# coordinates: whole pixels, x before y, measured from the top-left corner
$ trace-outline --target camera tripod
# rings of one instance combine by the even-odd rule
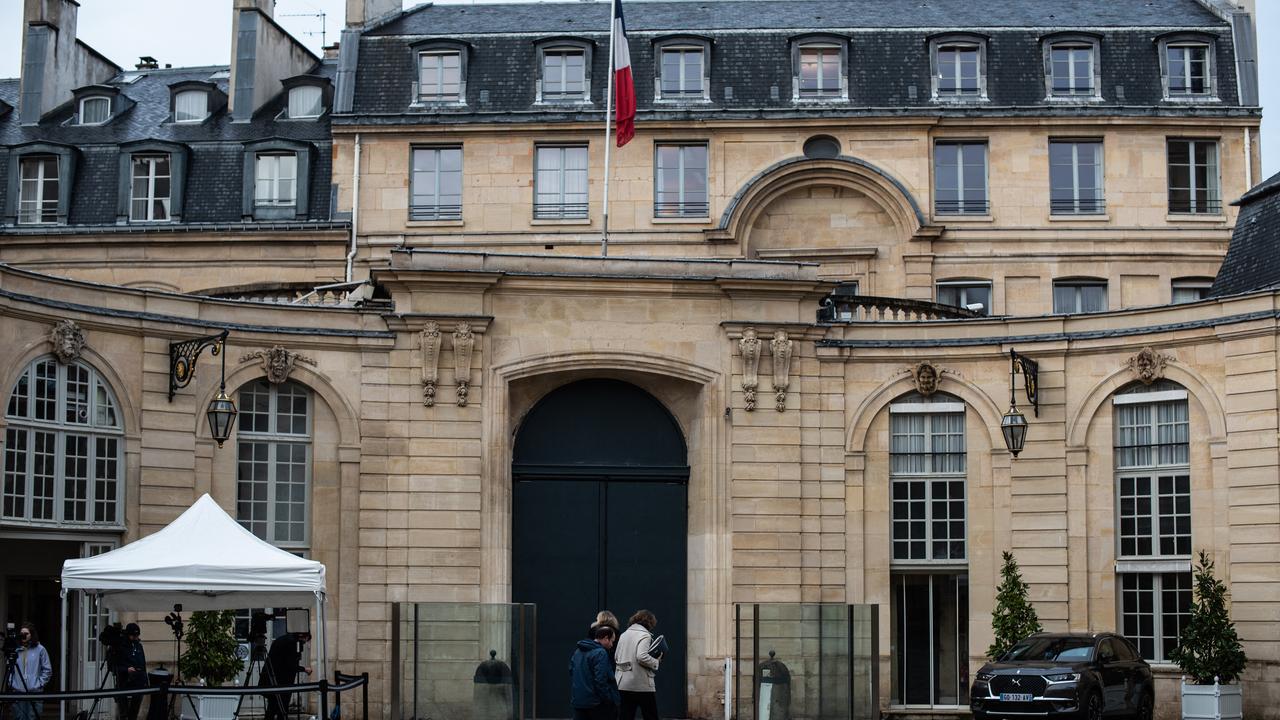
[[[98,671],[102,678],[97,687],[97,691],[102,691],[106,687],[107,681],[113,674],[111,670],[107,659],[105,657],[100,663]],[[92,705],[89,711],[80,711],[76,716],[76,720],[93,720],[98,706],[102,697],[95,697]]]
[[[21,686],[21,692],[28,692],[29,688],[22,671],[22,667],[18,662],[18,647],[6,648],[4,656],[3,668],[4,672],[3,677],[0,681],[0,692],[11,693],[18,689],[13,685],[12,678],[16,677]],[[4,708],[0,708],[0,718],[5,717]],[[15,705],[26,701],[15,701],[10,705]]]

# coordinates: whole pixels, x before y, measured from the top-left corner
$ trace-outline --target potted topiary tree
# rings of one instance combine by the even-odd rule
[[[1009,551],[1002,552],[1003,565],[1001,571],[1002,581],[997,590],[996,606],[992,613],[992,623],[994,640],[987,653],[991,661],[996,661],[1022,639],[1043,629],[1033,606],[1028,599],[1029,585],[1023,581],[1015,556]]]
[[[243,667],[243,661],[239,655],[239,644],[234,635],[235,611],[195,611],[189,618],[185,637],[186,647],[179,660],[179,670],[184,678],[212,687],[216,687],[235,679]],[[189,696],[200,720],[233,720],[238,697],[209,695],[205,696]]]
[[[1178,646],[1168,654],[1184,673],[1181,686],[1182,718],[1187,719],[1239,720],[1242,716],[1242,693],[1238,680],[1248,662],[1227,609],[1227,587],[1214,574],[1214,563],[1205,550],[1201,549],[1194,579],[1194,599],[1189,620],[1180,637]]]

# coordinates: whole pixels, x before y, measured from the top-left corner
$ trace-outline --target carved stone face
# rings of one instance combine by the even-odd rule
[[[921,395],[928,396],[937,391],[939,378],[937,369],[931,364],[927,362],[923,362],[912,368],[917,390]]]
[[[73,321],[63,320],[56,325],[50,336],[54,353],[62,364],[66,364],[79,358],[86,343],[82,331]]]
[[[287,380],[293,365],[293,359],[290,352],[281,346],[274,346],[268,352],[266,360],[266,373],[270,382],[274,384],[280,384]]]

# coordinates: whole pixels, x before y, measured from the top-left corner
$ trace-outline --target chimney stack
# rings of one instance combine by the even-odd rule
[[[20,81],[19,117],[23,125],[37,124],[46,113],[73,99],[72,90],[86,85],[104,83],[120,72],[120,68],[76,38],[79,3],[74,0],[23,0],[24,31],[22,46],[22,75]]]
[[[402,0],[346,0],[346,24],[349,28],[362,26],[369,22],[390,14],[401,11],[403,6]]]
[[[310,72],[321,59],[273,21],[274,0],[232,0],[233,23],[228,105],[233,122],[246,122],[282,89],[281,80]]]
[[[135,65],[136,69],[140,70],[159,69],[159,62],[153,56],[139,56],[139,62]]]

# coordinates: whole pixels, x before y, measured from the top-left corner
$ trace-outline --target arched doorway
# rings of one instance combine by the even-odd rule
[[[679,425],[663,405],[637,386],[616,380],[596,379],[574,382],[554,390],[535,405],[522,422],[513,446],[512,601],[537,604],[537,717],[546,718],[570,717],[568,659],[599,609],[611,609],[623,624],[636,609],[649,608],[659,619],[658,631],[668,637],[671,649],[658,674],[658,704],[663,717],[685,717],[687,511],[688,451]]]

